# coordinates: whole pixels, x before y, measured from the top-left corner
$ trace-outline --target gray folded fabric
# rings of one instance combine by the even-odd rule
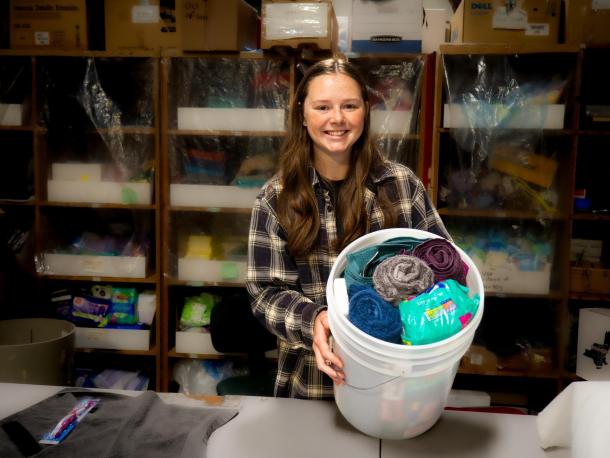
[[[96,410],[90,412],[62,443],[55,445],[44,445],[42,451],[30,456],[41,457],[74,458],[91,457],[107,458],[130,457],[165,457],[198,458],[205,457],[208,439],[215,430],[229,421],[239,412],[235,409],[212,407],[185,407],[165,404],[152,390],[135,397],[83,390],[68,390],[57,394],[0,422],[18,421],[37,441],[75,406],[80,397],[89,396],[102,399]],[[20,458],[24,455],[0,427],[0,456],[4,458]]]
[[[434,284],[434,273],[426,263],[415,257],[408,255],[396,255],[385,260],[378,265],[373,274],[373,284],[375,289],[383,299],[391,303],[399,302],[408,296],[415,295],[420,293]]]

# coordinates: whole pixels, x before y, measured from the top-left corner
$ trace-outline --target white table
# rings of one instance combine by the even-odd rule
[[[569,458],[569,449],[556,449],[545,452],[539,447],[534,416],[454,411],[445,411],[437,424],[427,432],[415,438],[401,441],[379,440],[360,433],[347,423],[333,402],[273,398],[228,396],[222,399],[222,406],[239,408],[240,414],[213,434],[208,444],[207,456],[211,458],[263,457],[268,458],[288,456],[298,458],[325,456],[352,458],[497,458]],[[17,412],[47,398],[62,388],[54,386],[26,385],[0,383],[0,419]],[[164,402],[175,404],[210,406],[209,401],[193,400],[181,394],[159,393]],[[138,392],[118,391],[130,395],[137,395]]]

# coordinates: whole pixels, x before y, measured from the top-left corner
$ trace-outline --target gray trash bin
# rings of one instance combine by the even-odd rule
[[[70,322],[54,319],[34,318],[32,319],[20,319],[0,321],[0,382],[57,385],[69,385],[71,381],[75,340],[75,326]]]

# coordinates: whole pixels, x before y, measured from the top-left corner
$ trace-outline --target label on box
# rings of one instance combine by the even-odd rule
[[[151,23],[153,24],[159,22],[160,15],[159,6],[148,5],[150,6],[132,6],[131,17],[133,23]]]
[[[550,32],[550,28],[548,23],[531,23],[526,26],[525,35],[532,36],[548,36]]]
[[[610,0],[592,0],[591,7],[592,10],[609,10],[610,8]]]
[[[299,38],[323,38],[328,36],[328,9],[329,5],[325,3],[274,3],[262,5],[264,9],[263,20],[265,39],[270,40],[277,40]]]
[[[38,45],[49,45],[50,43],[50,37],[49,32],[46,32],[38,31],[34,33],[35,40],[35,44]]]
[[[497,7],[492,20],[492,28],[496,29],[525,30],[528,24],[527,19],[527,12],[519,8],[515,8],[507,12],[506,7]]]

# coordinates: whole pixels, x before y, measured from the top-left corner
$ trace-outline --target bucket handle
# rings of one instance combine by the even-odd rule
[[[389,379],[375,385],[368,387],[358,387],[344,381],[344,385],[355,390],[360,391],[365,391],[372,390],[389,383],[392,382],[401,377],[402,376],[396,376]]]
[[[400,373],[396,374],[396,371],[394,370],[392,375],[384,374],[385,375],[389,375],[391,378],[379,384],[369,388],[364,388],[352,387],[360,390],[372,389],[399,378],[409,374],[412,370],[412,364],[407,366],[394,366],[394,369],[399,369]],[[373,367],[368,363],[364,361],[359,357],[355,355],[343,346],[342,346],[341,350],[360,365],[374,372],[379,373],[379,369]],[[330,339],[330,343],[331,351],[334,351],[334,340],[337,338],[331,334]]]
[[[355,390],[362,391],[372,390],[394,381],[411,373],[413,369],[413,364],[406,366],[394,366],[394,369],[399,368],[402,372],[394,376],[394,374],[388,379],[375,385],[368,387],[358,387],[349,383],[344,380],[344,385]],[[341,350],[349,356],[349,357],[360,365],[368,369],[379,373],[379,369],[375,368],[352,353],[343,346]],[[331,350],[334,350],[334,340],[337,338],[331,334],[330,341]],[[426,375],[431,372],[436,372],[440,370],[436,368],[432,371],[428,370],[420,374],[420,376]]]

